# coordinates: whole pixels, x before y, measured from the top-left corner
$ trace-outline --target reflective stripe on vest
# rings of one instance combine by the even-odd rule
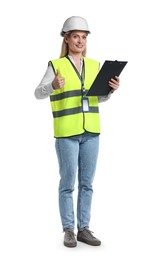
[[[51,61],[54,71],[59,70],[59,76],[65,78],[65,84],[62,89],[58,89],[53,92],[50,97],[51,105],[52,110],[54,119],[54,137],[66,137],[81,134],[85,131],[88,131],[94,133],[100,133],[100,125],[98,105],[98,97],[88,97],[89,101],[89,112],[82,112],[82,99],[83,95],[81,82],[77,74],[69,60],[66,57]],[[99,62],[86,58],[84,58],[85,73],[84,86],[87,92],[94,80],[99,70]]]

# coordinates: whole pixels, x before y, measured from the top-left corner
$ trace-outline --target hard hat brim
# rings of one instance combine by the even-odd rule
[[[73,31],[77,31],[88,32],[86,33],[91,34],[91,32],[89,31],[77,29],[73,30],[70,30],[66,32],[65,31],[61,31],[61,32],[60,34],[63,38],[65,34],[68,33],[72,32]]]

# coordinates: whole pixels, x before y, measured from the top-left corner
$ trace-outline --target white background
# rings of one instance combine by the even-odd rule
[[[156,65],[157,55],[156,26],[157,22],[155,0],[141,1],[112,0],[108,1],[71,1],[29,0],[25,1],[15,0],[1,1],[0,8],[0,108],[0,206],[0,259],[33,260],[48,260],[63,257],[67,259],[93,258],[111,260],[121,259],[122,260],[157,259],[156,247],[157,243],[157,187],[156,176],[157,172],[156,159],[157,145],[156,106]],[[88,47],[87,56],[99,60],[102,64],[105,59],[127,60],[128,64],[120,76],[121,84],[119,89],[110,100],[100,106],[102,132],[101,136],[100,151],[94,186],[94,192],[91,225],[91,229],[102,242],[101,247],[93,247],[79,243],[76,248],[71,249],[63,247],[63,237],[58,208],[58,184],[59,180],[58,165],[54,145],[52,117],[49,100],[35,100],[34,91],[44,74],[49,60],[59,57],[62,39],[59,34],[65,19],[73,15],[79,15],[86,18],[92,33],[88,38]]]

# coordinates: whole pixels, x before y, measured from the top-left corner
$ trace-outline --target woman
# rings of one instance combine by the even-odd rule
[[[35,91],[35,98],[40,99],[50,97],[51,104],[54,121],[54,132],[56,152],[58,159],[60,175],[59,192],[59,206],[62,226],[64,233],[64,245],[68,247],[75,247],[79,241],[95,246],[99,246],[102,242],[93,235],[89,228],[93,189],[92,185],[95,174],[96,164],[98,156],[99,143],[100,125],[99,111],[98,106],[100,102],[107,100],[111,96],[103,97],[86,97],[85,94],[92,84],[99,70],[99,62],[86,57],[86,51],[87,37],[90,32],[88,26],[87,22],[84,18],[77,16],[71,16],[64,22],[61,34],[63,40],[60,58],[55,60],[50,61],[46,72],[41,82]],[[77,237],[74,232],[75,226],[75,217],[73,203],[73,194],[77,170],[78,168],[78,188],[77,211]],[[119,88],[119,78],[117,77],[109,81],[109,85],[113,92]]]

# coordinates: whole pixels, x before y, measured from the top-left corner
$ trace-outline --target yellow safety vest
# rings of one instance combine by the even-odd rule
[[[83,82],[81,80],[76,70],[70,61],[67,57],[64,57],[59,59],[50,61],[55,72],[59,69],[59,76],[65,78],[65,84],[63,88],[54,90],[54,92],[50,95],[50,99],[53,116],[54,122],[54,136],[57,138],[64,137],[68,137],[81,134],[87,131],[93,133],[100,133],[100,124],[98,102],[98,97],[88,97],[89,108],[89,112],[84,112],[82,105],[84,94],[91,86],[94,80],[98,73],[99,69],[99,62],[88,58],[84,58],[84,64],[83,69],[84,73]]]

